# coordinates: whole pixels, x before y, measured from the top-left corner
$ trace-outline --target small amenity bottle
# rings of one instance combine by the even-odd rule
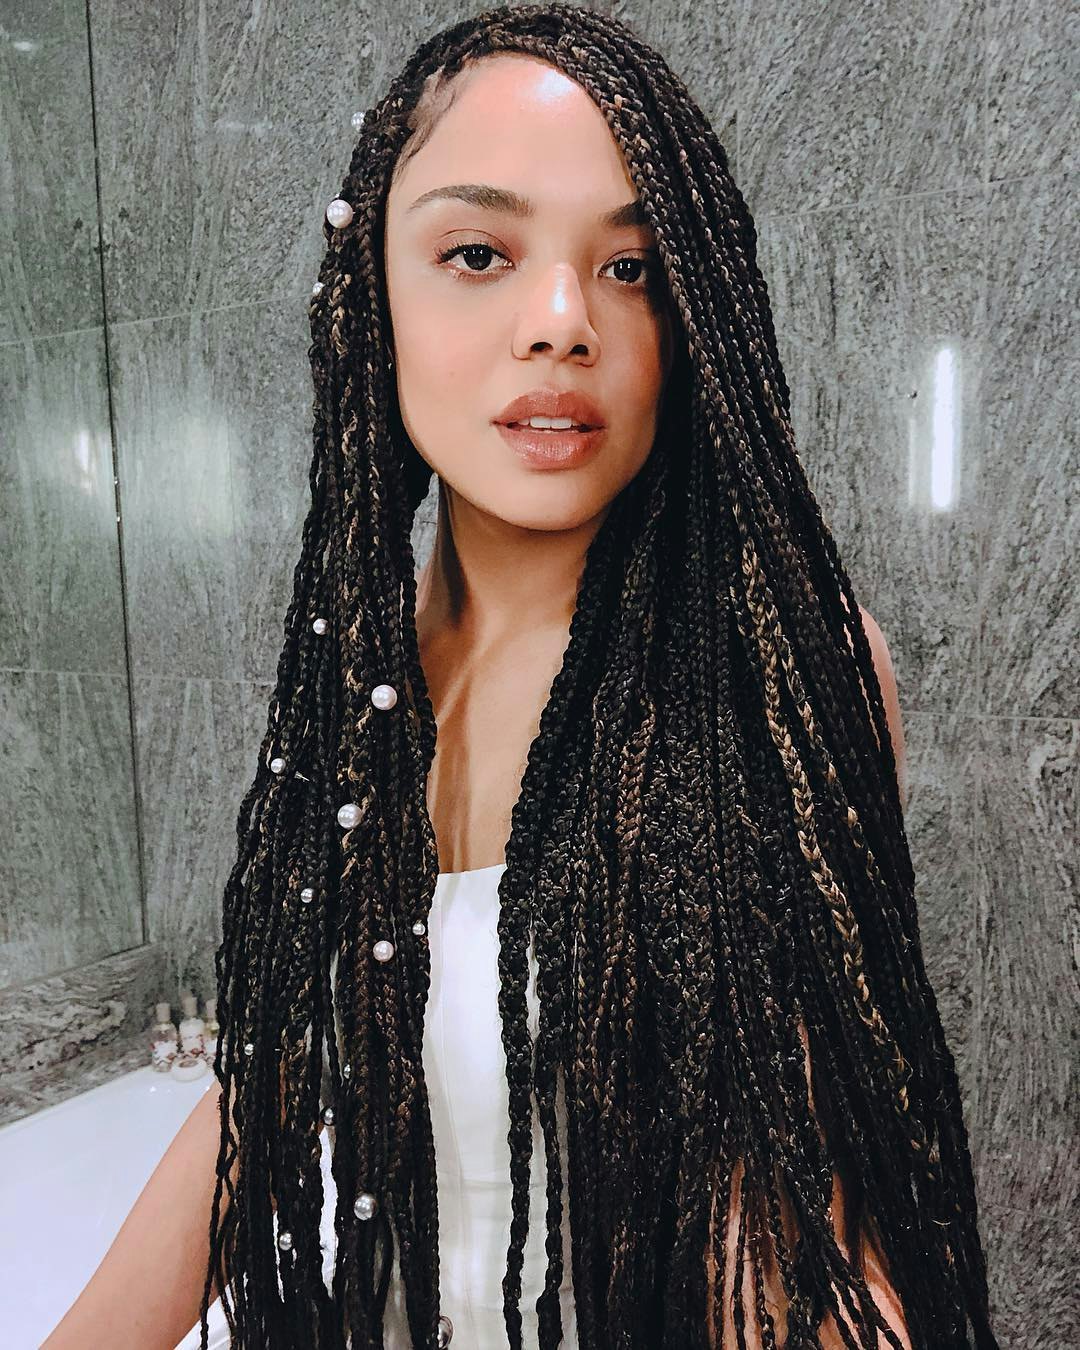
[[[205,1024],[197,1012],[197,1000],[194,994],[188,993],[183,995],[181,1000],[184,1017],[179,1026],[180,1052],[202,1056],[204,1049],[204,1036]]]
[[[208,997],[205,1001],[204,1047],[203,1056],[208,1066],[212,1068],[216,1053],[219,1033],[220,1029],[216,1014],[216,997]]]
[[[151,1066],[155,1071],[165,1073],[169,1072],[179,1049],[177,1028],[171,1019],[171,1010],[169,1002],[158,1002],[155,1009],[155,1024],[150,1031],[151,1053]]]
[[[197,998],[192,994],[183,994],[181,1001],[184,1017],[179,1026],[180,1050],[171,1067],[172,1076],[179,1079],[192,1079],[200,1076],[207,1070],[203,1056],[204,1040],[204,1023],[197,1013]]]

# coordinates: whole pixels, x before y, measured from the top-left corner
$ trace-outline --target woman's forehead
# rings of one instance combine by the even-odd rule
[[[619,205],[635,193],[624,159],[600,109],[579,84],[546,62],[514,54],[484,59],[457,78],[460,83],[419,149],[408,158],[392,189],[399,205],[408,210],[419,196],[456,183],[485,184],[514,191],[542,208],[547,203],[566,210],[568,195],[597,210]]]

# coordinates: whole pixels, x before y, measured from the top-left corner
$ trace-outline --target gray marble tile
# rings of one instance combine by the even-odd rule
[[[983,1207],[980,1216],[987,1265],[992,1325],[1002,1350],[1046,1350],[1080,1345],[1080,1286],[1076,1278],[1075,1222],[1068,1218],[995,1206]]]
[[[1020,176],[1030,177],[1077,169],[1080,140],[1080,101],[1076,93],[1080,78],[1080,19],[1075,5],[1050,3],[1029,4],[1021,0],[987,0],[988,169],[991,180]]]
[[[214,954],[220,943],[225,884],[236,860],[236,816],[257,769],[273,685],[192,681],[183,690],[160,681],[153,692],[160,702],[154,717],[168,717],[170,703],[182,698],[181,733],[190,728],[216,764],[217,773],[201,786],[206,798],[193,802],[170,834],[163,828],[157,861],[159,885],[154,894],[153,919],[165,953],[170,991],[193,990],[203,1000],[218,988]],[[156,805],[167,815],[173,804],[176,784],[165,771]],[[190,886],[181,882],[188,873],[198,880]]]
[[[0,346],[3,446],[0,456],[0,496],[3,506],[0,534],[0,666],[19,669],[85,671],[121,676],[126,672],[124,624],[104,336],[98,327],[80,332]]]
[[[268,712],[274,684],[239,683],[219,686],[215,693],[225,707],[233,709],[236,719],[231,729],[227,755],[221,762],[225,769],[216,782],[214,799],[207,809],[208,827],[214,842],[214,860],[200,863],[201,871],[211,879],[197,897],[177,896],[164,904],[162,916],[176,987],[190,988],[202,998],[216,990],[215,952],[221,940],[224,889],[237,855],[236,820],[241,803],[255,779],[259,753],[268,725]],[[190,832],[176,842],[184,849],[189,848]]]
[[[439,491],[439,484],[437,476],[433,474],[429,486],[427,496],[418,506],[415,514],[411,536],[411,541],[417,570],[426,564],[434,546],[436,527]]]
[[[0,234],[0,343],[38,338],[102,325],[98,215],[94,147],[94,126],[85,7],[58,0],[41,0],[33,5],[8,3],[0,5],[0,27],[4,40],[0,57],[0,161],[3,167],[5,229]]]
[[[170,996],[163,984],[163,955],[159,947],[149,943],[47,978],[0,990],[0,1123],[5,1123],[63,1100],[150,1060],[146,1033],[153,1022],[154,1003]]]
[[[1080,223],[1075,176],[997,183],[992,192],[987,246],[989,259],[982,534],[983,567],[981,660],[987,713],[1074,718],[1080,714],[1080,675],[1074,655],[1080,626],[1080,593],[1075,582],[1080,530],[1080,476],[1075,407],[1080,358],[1076,257],[1080,249]]]
[[[735,44],[740,60],[738,109],[740,185],[753,211],[771,209],[791,211],[941,189],[955,190],[983,182],[985,171],[983,0],[964,0],[944,6],[931,0],[869,7],[852,0],[820,6],[786,4],[781,0],[740,0]]]
[[[988,1067],[971,1057],[972,977],[975,950],[977,833],[974,818],[978,738],[972,720],[964,716],[914,713],[903,716],[909,771],[909,797],[904,820],[916,878],[915,892],[923,957],[948,1046],[954,1058],[969,1132],[979,1077]]]
[[[207,451],[227,463],[233,520],[231,544],[236,585],[232,611],[223,615],[226,647],[221,657],[232,678],[274,682],[284,638],[284,621],[294,595],[294,571],[302,553],[304,524],[311,508],[310,470],[313,450],[312,415],[313,385],[307,349],[311,342],[306,305],[290,300],[214,313],[203,319],[212,338],[208,351],[214,365],[207,375],[217,391],[219,442]]]
[[[201,997],[214,993],[212,954],[221,937],[222,899],[226,882],[237,855],[236,820],[241,801],[254,778],[271,689],[261,692],[261,721],[253,731],[249,694],[241,683],[148,676],[139,675],[133,686],[145,843],[146,885],[149,937],[163,946],[170,989],[189,987]]]
[[[0,893],[0,989],[87,963],[143,941],[135,797],[133,787],[127,684],[119,677],[63,672],[0,671],[0,724],[4,729],[4,771],[0,778],[0,847],[4,883]]]
[[[884,631],[897,672],[902,708],[974,711],[980,522],[979,483],[985,209],[981,190],[802,214],[767,215],[759,222],[759,263],[767,283],[783,366],[792,394],[792,415],[800,456],[860,599]]]
[[[122,471],[122,504],[128,636],[132,669],[143,675],[158,673],[175,677],[232,678],[236,668],[236,640],[231,628],[237,609],[235,527],[230,470],[230,411],[249,377],[235,363],[235,353],[217,350],[222,328],[241,324],[237,310],[114,327],[110,341],[118,458]]]
[[[1076,1021],[1080,995],[1075,956],[1080,936],[1077,925],[1078,856],[1076,829],[1080,743],[1080,724],[1037,719],[985,719],[978,723],[978,914],[972,1054],[980,1068],[973,1127],[976,1169],[982,1194],[991,1206],[1006,1206],[1051,1218],[1075,1214],[1080,1178],[1076,1152]]]
[[[132,447],[131,471],[124,478],[124,531],[128,625],[133,667],[142,675],[274,682],[303,542],[303,526],[311,507],[312,391],[306,307],[290,300],[119,327],[113,340],[119,436]]]
[[[375,102],[415,43],[457,15],[458,7],[441,1],[422,12],[372,4],[343,10],[331,0],[281,7],[219,6],[209,23],[201,5],[149,6],[134,0],[101,0],[91,10],[95,64],[110,75],[94,88],[101,173],[102,228],[107,243],[106,308],[112,322],[141,320],[286,296],[303,301],[309,294],[326,247],[322,231],[325,207],[340,191],[356,138],[349,119]]]

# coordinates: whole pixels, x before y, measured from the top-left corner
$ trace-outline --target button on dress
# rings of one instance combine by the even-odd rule
[[[502,1309],[502,1283],[511,1222],[510,1150],[508,1143],[508,1089],[498,1001],[498,887],[506,863],[438,876],[429,917],[431,979],[425,1021],[423,1056],[434,1138],[438,1194],[440,1253],[440,1312],[452,1321],[452,1350],[495,1350],[508,1344]],[[529,1232],[525,1248],[520,1306],[525,1347],[539,1346],[535,1303],[544,1286],[547,1186],[543,1133],[534,1109]],[[567,1151],[565,1110],[561,1082],[556,1102],[563,1180],[563,1277],[560,1293],[564,1349],[578,1350],[572,1285],[566,1168]],[[328,1287],[332,1286],[336,1241],[333,1219],[337,1196],[330,1169],[329,1130],[321,1132],[325,1200],[322,1217],[323,1273]],[[403,1289],[395,1260],[384,1321],[384,1350],[411,1350]],[[530,1034],[535,1038],[538,1027],[535,957],[530,944],[526,997]]]

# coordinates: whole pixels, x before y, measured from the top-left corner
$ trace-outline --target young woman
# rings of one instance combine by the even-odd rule
[[[201,1117],[221,1111],[202,1312],[222,1285],[235,1347],[643,1347],[993,1347],[970,1161],[954,1067],[923,965],[902,807],[903,742],[892,670],[882,633],[858,604],[798,459],[753,224],[713,130],[665,62],[616,20],[555,4],[486,11],[424,42],[363,125],[349,172],[324,225],[328,247],[310,309],[315,400],[311,506],[257,778],[243,804],[218,956],[221,1090]],[[410,530],[434,472],[439,480],[439,518],[431,560],[417,579]],[[331,1140],[336,1202],[332,1282],[323,1275],[321,1142]]]

